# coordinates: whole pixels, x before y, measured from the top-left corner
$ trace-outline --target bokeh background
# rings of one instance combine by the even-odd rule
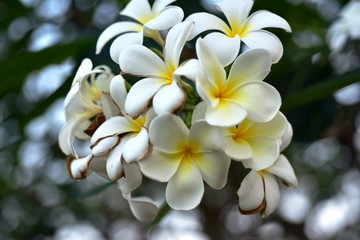
[[[236,192],[245,173],[240,164],[232,163],[228,185],[221,191],[207,189],[202,204],[193,211],[171,211],[157,224],[139,223],[131,214],[128,206],[114,184],[110,184],[95,174],[90,175],[85,182],[72,182],[65,171],[65,157],[58,148],[57,135],[64,122],[63,101],[70,87],[72,78],[83,57],[91,58],[95,65],[107,64],[117,73],[119,69],[108,56],[109,43],[100,55],[95,55],[95,43],[102,30],[119,19],[119,13],[128,1],[117,0],[0,0],[0,227],[0,239],[97,239],[155,240],[168,239],[190,240],[247,239],[360,239],[360,83],[360,40],[349,40],[342,51],[336,53],[330,50],[326,38],[328,28],[338,17],[339,10],[349,1],[343,0],[280,0],[274,1],[256,0],[252,12],[259,9],[267,9],[285,18],[294,30],[291,34],[275,29],[271,30],[280,38],[284,46],[284,55],[280,62],[274,66],[266,80],[279,90],[283,98],[283,111],[294,127],[294,140],[285,153],[293,165],[299,180],[298,189],[281,188],[282,194],[280,205],[275,213],[264,220],[258,216],[243,216],[238,212]],[[182,7],[186,15],[204,10],[213,11],[210,0],[178,0],[175,4]]]

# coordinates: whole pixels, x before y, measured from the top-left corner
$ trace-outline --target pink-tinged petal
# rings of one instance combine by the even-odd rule
[[[177,0],[156,0],[153,5],[152,8],[153,12],[158,13],[160,13],[163,9],[164,11],[165,7],[172,3],[176,1]]]
[[[107,173],[106,168],[106,166],[107,156],[95,156],[91,161],[89,165],[89,170],[90,170],[95,173],[108,180],[110,180]]]
[[[113,149],[108,156],[106,163],[106,169],[108,176],[111,180],[116,181],[122,177],[124,176],[124,171],[123,167],[122,156],[124,144],[127,141],[122,141],[114,148]]]
[[[273,63],[277,63],[281,58],[283,54],[283,46],[281,42],[278,37],[270,32],[263,30],[258,30],[254,31],[251,31],[247,33],[245,37],[242,38],[242,40],[250,49],[259,48],[267,50],[270,52],[272,60]]]
[[[180,56],[184,46],[185,45],[192,30],[194,25],[194,23],[187,21],[185,21],[177,24],[169,30],[168,34],[167,35],[164,50],[164,59],[169,68],[177,68],[179,64],[179,62]]]
[[[224,85],[225,87],[226,81],[226,73],[224,68],[213,51],[207,44],[203,39],[199,38],[196,43],[196,50],[198,58],[202,67],[203,68],[208,79],[217,89],[222,89]]]
[[[154,180],[161,182],[167,182],[176,172],[178,168],[182,158],[182,154],[172,154],[164,153],[154,150],[150,154],[138,162],[140,166],[142,173],[146,176]]]
[[[74,136],[75,138],[75,133],[78,127],[82,122],[87,120],[84,118],[77,118],[72,120],[71,120],[64,124],[62,128],[59,133],[58,140],[59,146],[62,151],[65,155],[72,155],[76,158],[78,158],[78,156],[73,146]]]
[[[133,135],[127,142],[124,147],[123,157],[125,161],[129,163],[140,160],[142,158],[148,153],[149,147],[149,135],[147,129],[143,128],[142,128],[140,132],[136,134]]]
[[[219,127],[212,126],[210,125],[205,121],[201,121],[194,123],[191,127],[189,133],[189,144],[194,147],[192,147],[192,151],[199,152],[206,152],[214,150],[218,150],[223,148],[224,144],[222,133]]]
[[[232,137],[227,137],[225,143],[224,152],[230,157],[235,160],[245,160],[250,158],[253,156],[253,152],[250,144],[245,140],[240,138],[236,139]]]
[[[170,180],[167,185],[166,190],[166,200],[170,207],[176,210],[190,210],[196,207],[200,202],[203,196],[204,192],[204,186],[201,174],[197,168],[191,160],[187,159],[182,161],[176,173]]]
[[[167,72],[167,68],[165,64],[161,58],[149,49],[141,45],[130,45],[123,50],[120,56],[119,61],[122,71],[134,75],[153,77],[164,77],[163,75]]]
[[[91,139],[91,144],[93,145],[100,140],[106,137],[118,135],[129,132],[135,132],[140,128],[127,118],[123,116],[116,116],[107,120],[102,124],[100,126],[94,133]]]
[[[245,168],[250,168],[257,171],[265,169],[273,165],[277,159],[279,155],[279,147],[278,143],[276,139],[274,139],[263,137],[253,137],[255,138],[251,138],[247,139],[247,141],[250,145],[252,148],[253,154],[252,158],[242,162]]]
[[[195,23],[194,28],[189,38],[190,39],[192,39],[201,33],[208,30],[218,30],[222,32],[230,34],[231,30],[227,24],[222,20],[218,17],[208,13],[202,12],[200,13],[196,13],[192,14],[185,19],[187,21],[191,21]]]
[[[159,211],[159,209],[157,205],[149,198],[144,196],[132,197],[131,198],[131,193],[129,193],[123,195],[126,200],[127,198],[131,211],[136,219],[142,222],[149,222],[154,220],[154,219],[157,215]]]
[[[286,20],[279,16],[275,14],[265,10],[259,10],[261,11],[257,11],[250,15],[247,21],[247,24],[250,31],[254,30],[258,30],[264,28],[279,28],[283,29],[287,32],[291,32],[291,28]]]
[[[113,61],[117,63],[119,63],[119,58],[121,54],[122,51],[127,47],[131,45],[141,45],[143,42],[143,34],[142,32],[138,32],[134,33],[133,32],[129,32],[121,35],[115,39],[112,43],[110,47],[110,55]],[[120,68],[122,68],[122,65],[120,65]]]
[[[260,211],[264,209],[264,201],[265,195],[264,188],[264,184],[262,176],[258,174],[254,171],[250,171],[245,177],[241,183],[239,190],[237,192],[239,199],[239,209],[242,214],[253,214]]]
[[[200,172],[202,177],[207,184],[213,188],[218,190],[224,187],[226,183],[231,160],[223,151],[212,151],[210,152],[196,153],[192,153],[191,156],[194,164],[196,165]]]
[[[160,88],[162,88],[165,83],[166,85],[166,80],[159,78],[145,78],[135,83],[130,90],[127,96],[125,103],[125,110],[130,116],[137,117],[146,110],[147,106],[151,99]]]
[[[152,13],[150,4],[149,4],[148,0],[131,0],[126,6],[120,13],[122,15],[124,15],[132,18],[142,23],[143,24],[150,18],[152,17]]]
[[[262,136],[276,139],[280,139],[285,133],[288,127],[288,123],[287,120],[284,115],[280,112],[278,112],[275,116],[274,118],[267,122],[254,122],[251,126],[246,132],[246,137],[253,137]]]
[[[89,74],[91,71],[93,67],[92,61],[90,59],[86,58],[84,59],[83,59],[77,71],[73,80],[72,85],[73,85],[77,82],[82,78]]]
[[[96,46],[96,54],[99,54],[106,43],[116,36],[127,32],[139,32],[142,30],[142,26],[140,24],[133,22],[118,22],[111,25],[104,30],[99,37]]]
[[[241,107],[238,104],[228,101],[223,100],[219,102],[219,104],[214,108],[208,106],[205,117],[206,121],[211,125],[224,127],[233,126],[241,122],[247,115],[247,113],[245,109]]]
[[[120,115],[121,112],[113,100],[110,94],[106,93],[102,93],[101,98],[101,103],[103,115],[104,115],[106,119],[110,119],[111,117]]]
[[[270,71],[271,65],[272,65],[270,53],[263,49],[253,49],[246,51],[239,56],[235,61],[229,73],[227,87],[229,90],[230,88],[234,89],[248,82],[261,81],[267,76]]]
[[[281,137],[280,152],[284,150],[286,148],[287,148],[291,141],[293,136],[293,130],[292,126],[288,121],[287,126],[287,128],[285,134]]]
[[[120,110],[124,115],[125,112],[125,102],[127,95],[125,80],[122,76],[123,75],[116,75],[116,76],[112,78],[110,85],[110,93],[112,98]]]
[[[82,180],[86,178],[89,172],[89,165],[93,157],[92,155],[88,155],[88,156],[81,158],[74,158],[73,156],[69,156],[66,162],[66,165],[67,171],[70,177],[74,180]]]
[[[258,122],[263,122],[270,121],[277,113],[281,105],[281,99],[280,95],[276,89],[272,86],[264,82],[251,82],[245,84],[234,90],[225,97],[239,105],[244,109],[245,109],[248,115],[247,116],[250,120]]]
[[[158,31],[165,30],[170,28],[176,24],[182,21],[184,14],[183,10],[179,7],[175,6],[170,6],[165,9],[159,13],[156,17],[145,23],[144,26],[149,29]]]
[[[265,200],[266,206],[265,210],[261,213],[262,218],[269,216],[277,207],[279,203],[280,199],[280,192],[278,183],[276,179],[273,175],[264,173],[266,174],[263,174],[264,181],[265,195]]]
[[[240,38],[237,34],[236,36],[231,38],[227,36],[222,33],[217,32],[213,32],[208,34],[204,37],[204,40],[213,51],[223,66],[227,66],[233,62],[239,53],[240,47]]]
[[[283,155],[281,154],[273,166],[269,167],[266,171],[282,179],[284,183],[288,186],[290,186],[296,188],[298,184],[298,181],[294,171],[290,163],[287,158]]]
[[[187,144],[187,140],[189,132],[187,127],[181,118],[175,115],[171,114],[163,114],[163,115],[156,117],[152,122],[150,126],[150,140],[154,147],[155,148],[163,152],[172,153],[178,153],[183,151]]]
[[[192,125],[197,122],[205,120],[205,117],[207,106],[206,102],[200,102],[200,103],[196,105],[192,115]]]
[[[107,153],[117,144],[119,140],[118,136],[109,136],[111,137],[107,137],[96,142],[96,144],[92,146],[92,147],[91,151],[94,156],[98,156],[103,155]]]
[[[186,94],[184,92],[181,87],[179,87],[177,82],[174,80],[171,84],[165,85],[156,93],[153,99],[153,107],[157,115],[160,115],[166,113],[171,113],[181,108],[181,107],[184,103],[186,98]]]
[[[215,4],[215,5],[219,10],[223,12],[227,19],[230,25],[232,30],[238,32],[241,28],[245,22],[249,14],[254,2],[251,0],[231,0],[229,1],[223,1]]]
[[[142,175],[139,166],[137,162],[129,164],[125,162],[123,164],[124,173],[124,177],[120,178],[117,182],[119,188],[123,194],[126,194],[131,192],[138,188],[141,184],[142,180]]]

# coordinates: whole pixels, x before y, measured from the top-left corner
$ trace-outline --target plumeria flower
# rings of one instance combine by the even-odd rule
[[[96,128],[99,125],[107,118],[118,113],[118,111],[110,96],[109,89],[110,82],[113,76],[111,70],[106,66],[100,66],[93,68],[92,63],[90,59],[84,59],[81,64],[75,76],[70,90],[66,97],[64,104],[66,119],[67,121],[59,133],[59,145],[62,151],[67,155],[72,155],[78,159],[78,155],[73,146],[74,137],[84,140],[89,139],[92,133]],[[96,120],[92,121],[93,117]]]
[[[193,124],[189,130],[181,118],[172,114],[164,114],[155,118],[150,125],[150,140],[153,145],[152,153],[139,162],[142,173],[152,179],[162,182],[167,182],[166,193],[166,200],[171,208],[179,210],[189,210],[195,208],[201,201],[204,191],[204,187],[203,180],[214,189],[220,189],[226,184],[228,171],[230,165],[231,159],[225,155],[222,150],[221,133],[218,128],[210,126],[204,121],[200,121]]]
[[[158,31],[166,30],[178,23],[182,21],[184,14],[182,8],[175,6],[167,6],[177,0],[156,0],[151,8],[148,0],[131,0],[120,14],[134,19],[136,21],[124,21],[115,23],[106,28],[99,37],[96,47],[96,53],[98,54],[109,40],[118,35],[119,35],[113,42],[110,48],[110,54],[112,59],[117,63],[119,59],[119,56],[123,48],[131,44],[142,44],[144,36],[152,38],[162,44],[163,41]]]
[[[131,163],[140,159],[148,153],[149,147],[149,139],[148,128],[151,121],[155,116],[154,110],[150,109],[144,114],[135,119],[128,115],[124,111],[124,104],[127,94],[125,86],[125,81],[120,74],[112,79],[110,89],[111,96],[123,115],[121,116],[114,116],[104,122],[94,133],[91,139],[91,151],[94,156],[108,155],[106,162],[106,168],[109,179],[116,180],[122,177],[123,159],[128,163]]]
[[[271,58],[273,63],[278,62],[282,56],[283,52],[283,47],[280,40],[273,34],[263,29],[269,27],[280,28],[291,33],[291,29],[287,21],[277,15],[265,10],[257,11],[248,17],[254,2],[253,0],[227,0],[214,4],[226,17],[228,24],[219,18],[211,14],[202,12],[190,15],[186,20],[195,22],[195,26],[191,36],[193,37],[207,30],[216,30],[216,32],[209,33],[204,39],[206,43],[213,48],[221,63],[225,66],[229,65],[236,57],[240,50],[240,43],[243,42],[249,48],[263,48],[267,50],[271,53]]]
[[[206,121],[212,125],[225,127],[234,126],[247,118],[253,121],[260,122],[270,121],[277,113],[281,104],[281,97],[275,88],[263,81],[269,72],[271,65],[270,53],[266,50],[262,49],[252,49],[245,52],[238,56],[232,66],[227,77],[225,70],[212,50],[204,41],[203,39],[199,38],[196,44],[196,51],[199,60],[190,60],[181,67],[177,72],[196,82],[197,91],[200,96],[207,104],[205,116]]]
[[[344,47],[348,38],[353,39],[360,39],[360,1],[350,1],[347,5],[343,7],[339,14],[340,18],[333,22],[329,29],[327,33],[327,40],[332,51],[338,52]]]
[[[139,116],[147,107],[149,101],[153,98],[152,104],[155,111],[158,115],[168,112],[173,112],[181,107],[185,100],[186,96],[181,87],[185,83],[181,81],[180,77],[176,77],[176,71],[179,66],[179,60],[183,48],[193,27],[193,23],[189,22],[181,22],[170,29],[166,39],[164,50],[164,60],[149,49],[141,45],[132,45],[124,49],[119,60],[122,71],[133,75],[146,77],[135,83],[129,91],[125,104],[125,109],[128,114],[134,117]]]
[[[298,182],[293,169],[286,157],[284,155],[280,155],[276,162],[268,168],[260,171],[252,170],[245,176],[238,191],[239,201],[239,209],[242,214],[254,214],[258,212],[260,213],[262,217],[267,217],[277,208],[280,198],[280,192],[277,178],[281,179],[284,184],[288,186],[295,187],[297,186]]]

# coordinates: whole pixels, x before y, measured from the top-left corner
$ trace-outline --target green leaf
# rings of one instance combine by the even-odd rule
[[[360,82],[360,71],[358,70],[341,76],[334,78],[328,80],[324,82],[302,90],[300,90],[288,96],[283,99],[283,104],[281,110],[283,111],[287,111],[298,108],[303,106],[326,98],[332,95],[336,91],[351,84],[355,83]]]

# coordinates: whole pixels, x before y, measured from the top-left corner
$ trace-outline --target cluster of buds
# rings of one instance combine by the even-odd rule
[[[107,28],[99,37],[96,48],[98,54],[111,39],[117,37],[110,46],[110,56],[120,67],[121,73],[115,76],[107,66],[94,67],[89,59],[84,60],[78,70],[70,91],[65,100],[66,122],[59,135],[60,148],[68,156],[67,167],[70,176],[76,180],[83,180],[90,172],[94,172],[112,181],[116,182],[135,217],[142,221],[152,221],[158,212],[160,205],[149,197],[133,194],[142,184],[143,177],[166,184],[166,188],[163,200],[174,210],[190,210],[200,205],[204,192],[204,182],[214,189],[222,189],[226,184],[231,161],[237,161],[250,170],[243,180],[238,191],[240,212],[244,214],[260,213],[264,218],[272,213],[278,205],[280,196],[278,180],[282,180],[288,186],[297,186],[297,180],[289,161],[281,152],[289,144],[292,137],[291,125],[280,111],[281,97],[274,87],[263,81],[270,71],[272,64],[278,62],[283,53],[283,47],[278,37],[262,28],[275,27],[290,32],[290,26],[283,18],[264,10],[255,12],[249,16],[253,4],[252,0],[227,0],[217,3],[216,7],[225,15],[227,22],[209,13],[195,13],[184,19],[183,10],[177,6],[168,6],[176,0],[156,0],[152,6],[145,0],[133,0],[119,13],[135,20],[115,23]],[[80,157],[74,143],[75,138],[90,142],[89,154]],[[187,44],[195,43],[194,58],[182,59],[181,55]],[[132,86],[125,80],[129,76],[136,76],[137,80]],[[146,46],[145,38],[153,40],[151,48]]]

